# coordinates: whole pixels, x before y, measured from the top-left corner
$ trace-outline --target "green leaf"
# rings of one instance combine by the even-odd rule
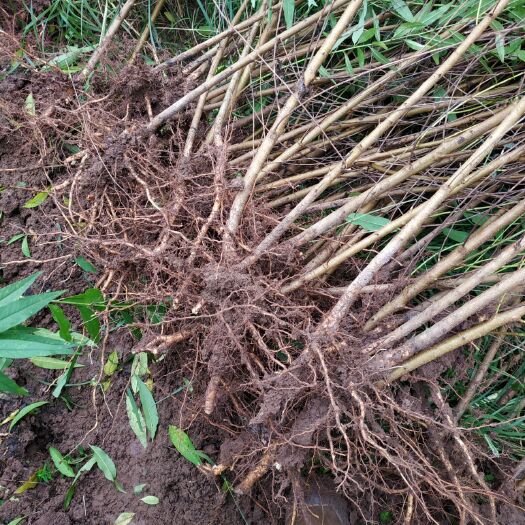
[[[385,226],[391,222],[390,220],[376,215],[365,213],[350,213],[347,218],[347,222],[357,225],[368,231],[374,232],[380,229]]]
[[[4,287],[0,289],[0,306],[13,302],[20,298],[23,294],[35,281],[43,272],[37,272],[21,280]]]
[[[155,496],[149,495],[142,498],[140,500],[149,505],[156,505],[159,503],[159,499]]]
[[[59,450],[53,447],[49,447],[49,452],[55,466],[60,473],[67,477],[73,478],[75,477],[75,473],[72,468],[64,459],[62,455]]]
[[[6,245],[10,245],[26,236],[26,234],[22,233],[18,234],[17,234],[10,238],[6,243]]]
[[[373,57],[379,62],[383,64],[387,64],[389,63],[389,59],[383,54],[377,50],[373,47],[370,47],[370,50]]]
[[[191,440],[187,434],[181,429],[170,424],[168,432],[171,442],[182,456],[196,466],[202,465],[202,460]]]
[[[114,523],[114,525],[129,525],[135,515],[135,513],[131,512],[122,512],[117,518]]]
[[[357,44],[360,40],[362,34],[363,34],[365,27],[365,23],[367,8],[367,0],[364,0],[363,4],[361,8],[357,26],[355,28],[352,33],[352,43]]]
[[[47,198],[49,194],[49,192],[47,191],[43,191],[38,193],[32,198],[27,201],[22,207],[25,208],[34,208],[40,206]]]
[[[29,360],[36,366],[44,369],[57,370],[62,370],[67,369],[71,362],[51,357],[34,357]],[[80,368],[85,365],[79,364],[75,364],[73,368]]]
[[[366,58],[362,48],[358,47],[356,50],[356,53],[358,61],[359,67],[362,68],[364,67]]]
[[[65,355],[69,355],[73,353],[71,345],[64,342],[61,338],[52,336],[59,334],[54,334],[46,335],[44,330],[20,326],[6,331],[0,334],[0,358],[8,358],[13,359],[30,358],[40,356]]]
[[[95,314],[93,310],[86,306],[76,306],[79,312],[86,329],[90,337],[97,343],[98,343],[100,339],[100,335],[101,327],[100,322],[98,318]]]
[[[95,457],[93,456],[80,468],[75,477],[75,478],[72,483],[72,486],[76,484],[77,481],[81,474],[85,472],[89,472],[92,468],[97,462]]]
[[[414,21],[414,17],[407,4],[402,0],[392,0],[391,5],[392,9],[402,18],[408,22]]]
[[[114,374],[118,367],[118,361],[119,363],[118,354],[116,351],[112,351],[114,352],[111,352],[104,366],[104,373],[106,376],[110,376]]]
[[[24,256],[30,258],[31,256],[28,239],[27,235],[22,239],[21,248],[22,252]]]
[[[410,39],[406,39],[405,42],[406,43],[408,47],[416,51],[419,51],[425,47],[424,45],[419,43],[415,41]]]
[[[449,238],[457,242],[462,243],[466,241],[469,236],[469,234],[470,233],[451,228],[443,228],[443,233]]]
[[[96,267],[84,258],[83,257],[79,257],[75,259],[75,263],[83,270],[89,273],[94,273],[95,275],[98,271]]]
[[[7,525],[17,525],[21,523],[26,517],[24,516],[20,517],[18,517],[10,521]]]
[[[293,26],[295,9],[295,0],[283,0],[283,9],[285,21],[287,29],[289,29]]]
[[[16,395],[24,396],[28,396],[28,391],[24,388],[20,387],[15,381],[6,375],[2,372],[0,372],[0,391]]]
[[[57,324],[59,328],[59,334],[64,340],[68,342],[72,340],[71,329],[70,331],[71,325],[63,310],[60,306],[53,304],[49,304],[49,308],[51,312],[52,316],[54,320]]]
[[[6,369],[4,368],[8,368],[11,364],[13,360],[11,359],[5,358],[1,357],[3,358],[0,358],[0,371]]]
[[[100,448],[91,444],[90,446],[94,453],[94,457],[99,468],[103,473],[106,478],[110,481],[115,481],[116,477],[116,468],[113,462],[106,452]]]
[[[74,482],[68,489],[66,493],[66,495],[64,499],[63,506],[64,510],[68,510],[69,507],[74,496],[76,489],[76,485]]]
[[[10,432],[16,424],[27,415],[37,409],[49,403],[48,401],[39,401],[26,406],[19,411],[13,419],[10,424],[9,428]]]
[[[78,354],[76,354],[71,361],[68,367],[64,372],[58,379],[55,387],[52,392],[52,394],[56,399],[60,396],[63,389],[69,382],[75,366],[77,358],[78,358]]]
[[[141,379],[137,377],[137,383],[143,412],[147,429],[148,429],[152,442],[155,436],[159,421],[156,403],[150,391],[146,385]]]
[[[63,304],[69,304],[75,306],[104,306],[104,297],[101,291],[95,288],[91,288],[80,294],[64,298],[56,302]]]
[[[495,37],[495,41],[496,51],[499,58],[502,63],[506,62],[505,61],[505,42],[504,38],[501,34],[497,33]]]
[[[344,55],[345,64],[345,68],[348,74],[352,75],[354,71],[350,60],[346,53]]]
[[[32,116],[36,116],[36,110],[34,98],[32,92],[31,94],[30,92],[25,101],[25,109],[26,113]]]
[[[146,486],[148,484],[143,483],[143,484],[136,485],[133,489],[134,494],[140,494]]]
[[[22,323],[46,306],[54,299],[61,295],[61,291],[51,292],[26,297],[22,297],[15,302],[11,302],[0,307],[0,333],[16,326]]]
[[[126,407],[130,426],[133,431],[141,444],[142,444],[143,448],[147,448],[147,444],[146,425],[144,418],[141,413],[129,388],[126,393]]]
[[[146,352],[140,352],[137,354],[135,354],[132,364],[131,369],[131,386],[134,393],[137,393],[138,391],[137,377],[140,377],[144,375],[148,372],[148,368],[147,363],[148,357]]]

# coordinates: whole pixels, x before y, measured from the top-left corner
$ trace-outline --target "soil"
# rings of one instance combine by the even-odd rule
[[[123,512],[134,512],[134,524],[165,523],[242,524],[243,520],[237,506],[250,523],[277,523],[277,517],[268,516],[269,509],[254,505],[250,498],[236,496],[236,504],[222,491],[219,484],[199,471],[176,452],[169,442],[166,430],[169,423],[180,424],[182,402],[191,403],[191,395],[169,396],[159,404],[159,435],[145,450],[130,430],[123,399],[129,376],[129,365],[112,377],[110,389],[103,395],[99,394],[94,406],[91,387],[68,387],[68,394],[73,408],[69,410],[63,402],[57,401],[42,408],[37,414],[26,417],[17,426],[15,431],[1,438],[3,451],[0,460],[1,483],[4,494],[10,494],[49,459],[48,446],[54,446],[64,453],[95,443],[104,449],[116,464],[118,480],[126,492],[120,492],[97,470],[90,471],[80,482],[70,508],[64,512],[63,505],[69,480],[57,478],[48,483],[42,483],[0,506],[0,523],[6,523],[18,516],[27,516],[27,523],[37,524],[58,523],[110,524]],[[36,400],[50,399],[48,388],[42,381],[50,381],[57,373],[23,365],[14,377],[31,392],[32,396],[21,401],[3,396],[0,402],[0,419],[7,417],[13,410]],[[191,436],[196,446],[212,457],[218,457],[224,436],[220,429],[200,423],[191,426]],[[182,384],[182,375],[177,373],[166,374],[166,365],[150,367],[153,377],[160,377],[161,388],[155,388],[157,399]],[[84,367],[75,372],[74,382],[88,381],[99,373],[98,354],[80,359]],[[124,356],[133,342],[129,336],[113,337],[109,347]],[[159,498],[159,504],[154,506],[143,503],[139,498],[152,494]],[[134,486],[146,484],[140,495],[134,494]]]
[[[261,489],[250,496],[235,496],[235,500],[221,488],[223,480],[205,475],[178,454],[167,438],[168,424],[184,425],[196,447],[213,458],[218,458],[227,433],[216,426],[201,420],[191,425],[198,408],[190,392],[171,395],[188,375],[175,349],[163,362],[149,367],[155,385],[154,398],[164,400],[158,404],[160,422],[158,437],[144,449],[130,429],[123,396],[129,386],[130,362],[111,377],[111,384],[107,392],[98,391],[94,402],[92,388],[88,385],[67,388],[70,406],[51,397],[48,383],[56,379],[60,372],[41,369],[25,362],[9,367],[12,377],[30,392],[30,397],[20,398],[0,394],[0,422],[17,409],[35,401],[49,400],[50,404],[23,419],[12,432],[7,433],[4,426],[0,435],[0,523],[4,524],[19,516],[25,516],[28,524],[112,524],[121,512],[133,512],[135,525],[155,523],[207,524],[278,523],[284,515],[268,502],[272,499]],[[73,244],[61,241],[61,230],[53,200],[49,199],[37,208],[27,209],[22,206],[35,192],[64,175],[57,171],[30,168],[42,162],[41,152],[25,144],[23,134],[5,134],[0,127],[0,184],[5,188],[0,194],[0,209],[2,213],[2,241],[20,233],[28,234],[31,258],[23,257],[20,242],[7,245],[3,241],[0,256],[3,283],[7,284],[37,271],[44,272],[31,291],[66,289],[69,294],[79,293],[96,282],[71,261],[78,254]],[[102,447],[116,463],[118,480],[124,489],[120,492],[96,468],[82,477],[68,511],[64,511],[64,499],[69,485],[68,480],[57,475],[53,480],[14,496],[13,491],[46,463],[50,463],[48,448],[54,446],[65,454],[93,444]],[[10,77],[0,85],[2,96],[19,103],[32,91],[38,104],[46,100],[60,101],[64,96],[64,79],[28,78],[24,74]],[[97,350],[78,359],[83,368],[76,369],[73,378],[74,383],[84,383],[98,377],[104,358]],[[125,361],[135,343],[126,328],[112,334],[107,343],[106,354],[116,349],[121,361]],[[53,324],[49,313],[34,317],[35,324],[45,327]],[[147,505],[139,499],[147,495],[155,495],[159,500],[158,505]],[[134,486],[146,484],[141,494],[134,494]]]

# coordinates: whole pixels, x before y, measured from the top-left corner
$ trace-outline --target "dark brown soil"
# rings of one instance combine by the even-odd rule
[[[35,401],[49,400],[50,404],[21,421],[12,433],[0,433],[0,523],[4,524],[19,516],[25,516],[27,524],[112,524],[121,512],[135,512],[134,524],[206,524],[279,523],[284,519],[270,502],[272,496],[262,492],[243,497],[226,494],[221,487],[222,480],[208,477],[179,455],[168,439],[167,428],[170,423],[185,427],[197,447],[213,458],[219,459],[221,444],[227,436],[225,431],[202,420],[191,424],[198,409],[191,393],[169,394],[183,384],[183,378],[191,376],[191,370],[183,370],[176,348],[163,362],[150,367],[155,386],[154,394],[159,403],[159,431],[155,441],[144,450],[130,429],[123,396],[129,385],[129,363],[112,376],[110,389],[104,393],[99,389],[93,404],[93,388],[89,385],[67,388],[72,407],[51,397],[47,383],[55,379],[60,372],[41,369],[26,363],[10,366],[11,376],[31,393],[24,399],[0,394],[0,422],[16,409]],[[21,207],[36,192],[61,176],[60,171],[31,169],[43,160],[40,150],[34,148],[35,141],[25,142],[23,135],[2,132],[8,127],[0,126],[0,184],[6,188],[0,194],[3,241],[21,232],[29,235],[31,260],[23,256],[19,242],[7,245],[3,242],[0,257],[3,282],[8,283],[39,270],[44,272],[33,288],[34,293],[49,289],[67,289],[70,294],[80,292],[96,282],[74,264],[75,246],[62,240],[60,222],[51,198],[35,210]],[[70,507],[66,512],[62,506],[69,482],[58,475],[48,483],[41,483],[20,495],[13,496],[13,491],[46,463],[50,463],[48,448],[54,446],[64,453],[77,451],[79,446],[89,449],[90,443],[102,447],[115,462],[119,481],[126,492],[119,492],[96,468],[82,478]],[[29,92],[33,92],[38,105],[49,99],[58,104],[69,86],[63,79],[29,78],[23,75],[11,77],[0,85],[0,92],[9,99],[24,100]],[[86,366],[74,372],[74,383],[87,382],[99,376],[102,356],[97,350],[81,357],[78,362]],[[117,351],[121,360],[125,361],[135,343],[125,328],[110,336],[107,351]],[[139,500],[146,495],[159,497],[159,505],[148,505]],[[49,314],[35,317],[38,326],[51,325]],[[147,484],[140,495],[134,494],[133,487],[140,484]]]
[[[2,454],[0,458],[1,485],[4,494],[10,494],[49,459],[48,447],[53,446],[65,453],[90,444],[97,444],[107,452],[116,464],[118,478],[127,493],[120,492],[97,470],[90,471],[80,482],[71,506],[67,512],[62,509],[68,485],[67,480],[58,478],[48,483],[42,483],[0,506],[0,523],[6,523],[18,516],[27,516],[27,523],[42,525],[52,523],[112,524],[121,512],[135,512],[134,523],[241,524],[243,520],[231,497],[226,495],[215,481],[207,477],[179,455],[169,443],[166,430],[169,423],[179,423],[184,394],[167,398],[159,404],[160,425],[158,437],[144,449],[131,432],[122,398],[129,378],[129,366],[114,377],[105,397],[99,394],[95,408],[92,401],[92,389],[88,386],[67,389],[74,407],[70,412],[62,401],[57,401],[45,407],[37,414],[24,418],[11,434],[2,437]],[[0,420],[18,407],[37,400],[51,399],[47,387],[40,382],[55,375],[34,367],[25,366],[18,370],[16,379],[33,394],[22,401],[2,396],[0,403]],[[212,457],[218,457],[220,444],[224,437],[219,428],[201,424],[191,426],[191,435],[195,445]],[[236,498],[240,509],[250,523],[278,523],[278,516],[269,515],[270,510],[254,504],[250,498]],[[155,395],[159,399],[182,384],[182,375],[177,373],[165,374],[166,366],[151,367],[153,378],[162,377],[162,389],[155,389]],[[89,355],[80,360],[87,366],[75,373],[74,381],[81,383],[99,374],[98,353],[94,353],[91,365]],[[130,337],[114,337],[110,346],[124,356],[133,343]],[[155,507],[139,501],[146,495],[156,495],[160,501]],[[147,484],[140,495],[134,495],[133,487],[140,484]],[[185,402],[191,404],[191,394]]]

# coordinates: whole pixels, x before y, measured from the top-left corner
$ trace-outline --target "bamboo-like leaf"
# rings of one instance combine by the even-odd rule
[[[86,306],[76,306],[79,312],[85,327],[91,339],[97,343],[98,343],[100,339],[100,335],[101,327],[100,322],[93,310]]]
[[[52,395],[56,398],[60,397],[63,389],[69,382],[74,369],[75,364],[78,357],[77,353],[70,362],[68,368],[64,372],[58,379],[55,387],[52,392]]]
[[[96,267],[84,258],[83,257],[79,257],[75,259],[75,263],[83,270],[89,273],[91,273],[96,274],[98,271]]]
[[[48,369],[53,370],[63,370],[69,367],[71,361],[67,361],[51,357],[34,357],[29,360],[35,365],[40,368]],[[79,364],[75,364],[73,368],[79,368],[85,365]]]
[[[96,461],[97,465],[104,475],[109,481],[115,481],[116,477],[116,468],[113,462],[106,452],[97,446],[91,445],[91,449],[93,450],[94,456],[93,456]]]
[[[37,272],[21,280],[6,286],[0,289],[0,307],[15,301],[21,297],[30,287],[43,272]]]
[[[31,258],[31,254],[29,246],[28,236],[27,235],[23,237],[21,245],[21,249],[24,256],[29,258],[30,256]]]
[[[56,292],[49,292],[33,296],[23,297],[16,301],[0,306],[0,332],[3,332],[24,322],[51,302],[62,294],[61,290]]]
[[[38,401],[40,402],[35,402],[28,405],[21,409],[12,420],[9,429],[11,431],[17,423],[27,415],[32,412],[41,407],[49,403],[48,401]]]
[[[22,207],[30,209],[33,208],[40,206],[47,198],[49,194],[49,192],[47,191],[43,191],[38,193],[33,197],[24,203]]]
[[[24,388],[19,386],[15,381],[6,375],[2,372],[0,372],[0,392],[4,392],[16,395],[24,396],[28,396],[28,391]]]
[[[59,332],[61,337],[66,341],[72,341],[71,330],[71,326],[69,321],[61,307],[55,304],[49,304],[49,308],[53,317],[59,328]]]
[[[152,394],[146,385],[141,379],[137,377],[137,381],[140,398],[146,426],[152,441],[155,437],[159,419],[156,404]]]
[[[295,10],[295,0],[283,0],[283,9],[284,17],[287,29],[291,28],[293,26]]]
[[[9,358],[13,359],[28,358],[39,356],[67,355],[72,353],[72,345],[65,343],[58,335],[41,329],[37,329],[20,326],[8,330],[0,334],[0,358]]]
[[[172,443],[180,454],[186,459],[195,465],[198,466],[202,464],[202,460],[190,438],[183,430],[170,424],[168,432]]]
[[[376,231],[380,229],[391,222],[391,221],[383,217],[367,213],[350,213],[347,218],[347,222],[357,225],[368,231]]]
[[[79,469],[72,483],[72,486],[76,484],[77,481],[81,475],[82,474],[86,472],[89,472],[97,462],[96,458],[93,456]]]
[[[73,478],[75,477],[75,473],[72,468],[65,460],[59,450],[53,447],[49,448],[50,455],[52,459],[55,466],[60,473],[67,477]]]
[[[144,418],[141,413],[130,390],[128,388],[126,395],[126,407],[130,426],[144,448],[147,448],[147,443],[146,424]]]

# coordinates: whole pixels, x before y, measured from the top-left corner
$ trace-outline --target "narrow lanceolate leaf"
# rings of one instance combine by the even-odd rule
[[[104,475],[109,481],[115,481],[116,477],[116,468],[113,461],[111,459],[107,454],[107,453],[97,446],[92,445],[90,446],[94,453],[94,458],[96,461],[97,465]]]
[[[24,236],[23,240],[22,238],[21,248],[22,252],[25,257],[31,257],[31,253],[30,251],[28,237],[26,236]]]
[[[83,257],[79,257],[75,259],[75,263],[83,270],[89,273],[94,273],[95,275],[98,271],[96,267],[84,258]]]
[[[49,194],[49,192],[47,191],[43,191],[38,193],[33,197],[26,202],[24,203],[23,208],[33,208],[37,207],[43,203],[47,198]]]
[[[13,359],[30,358],[38,356],[67,355],[72,353],[72,346],[66,343],[58,337],[52,337],[56,335],[51,332],[47,336],[45,331],[21,326],[0,333],[0,358],[8,358]]]
[[[69,367],[71,361],[67,361],[51,357],[34,357],[29,360],[35,365],[40,368],[48,369],[53,370],[63,370]],[[85,365],[79,364],[75,364],[73,368],[79,368]]]
[[[20,410],[14,418],[13,418],[9,427],[9,430],[12,430],[15,425],[22,419],[27,415],[37,409],[49,403],[48,401],[39,401],[26,406]]]
[[[4,392],[15,395],[26,396],[28,395],[28,391],[24,388],[20,387],[15,381],[6,375],[2,372],[0,372],[0,392]]]
[[[73,296],[64,298],[57,302],[64,304],[68,304],[76,306],[99,306],[103,307],[104,297],[101,291],[95,288],[91,288],[80,294]]]
[[[406,21],[410,22],[414,21],[414,17],[412,13],[407,5],[404,0],[392,0],[391,5],[392,9],[402,18]]]
[[[14,491],[14,494],[17,495],[21,494],[30,489],[35,488],[38,484],[37,477],[36,473],[34,473],[29,477],[30,478],[26,481],[19,487]]]
[[[383,217],[371,214],[363,213],[350,213],[347,218],[347,222],[357,225],[368,231],[376,231],[380,229],[384,226],[390,223],[391,221]]]
[[[78,357],[77,353],[70,362],[68,367],[61,376],[60,376],[54,389],[51,394],[57,399],[61,394],[63,389],[69,382],[74,369],[75,364]]]
[[[294,21],[295,5],[295,0],[283,0],[283,9],[285,21],[287,29],[290,29],[292,26]]]
[[[181,429],[170,424],[168,432],[171,442],[182,456],[195,465],[198,466],[202,464],[202,459],[188,435]]]
[[[75,473],[72,468],[64,459],[62,455],[59,450],[53,447],[49,448],[50,455],[52,459],[55,466],[60,473],[67,477],[73,478],[75,477]]]
[[[0,307],[0,332],[3,332],[24,322],[51,302],[62,294],[61,290],[56,292],[49,292],[33,296],[23,297],[14,302],[11,302]]]
[[[25,518],[25,516],[21,516],[14,519],[7,523],[7,525],[17,525],[21,523]]]
[[[66,316],[63,310],[60,306],[53,304],[48,305],[54,320],[57,324],[59,328],[59,332],[61,337],[66,341],[71,341],[72,339],[70,322]]]
[[[126,395],[126,407],[130,426],[144,448],[147,448],[147,443],[146,424],[144,418],[141,413],[130,390],[128,388]]]
[[[156,403],[150,391],[144,382],[139,378],[137,378],[138,389],[147,429],[152,440],[154,439],[159,421]]]
[[[91,339],[97,343],[99,342],[100,338],[101,325],[99,320],[96,316],[93,310],[86,306],[76,306],[79,312],[85,327]]]
[[[26,290],[30,288],[30,287],[43,272],[37,272],[21,280],[6,286],[0,289],[0,307],[15,301],[21,297]]]
[[[86,472],[89,472],[97,462],[95,457],[91,457],[78,471],[71,485],[75,485],[78,479],[81,475],[82,474]]]

